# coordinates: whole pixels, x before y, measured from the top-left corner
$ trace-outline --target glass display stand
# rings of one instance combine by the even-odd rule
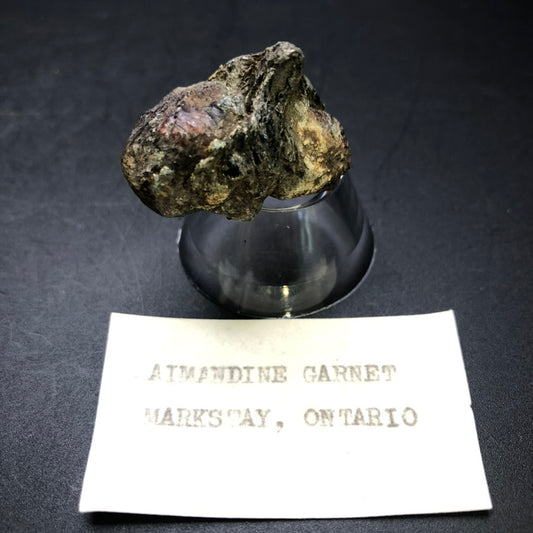
[[[236,313],[252,317],[294,317],[306,315],[330,306],[346,296],[357,286],[369,268],[373,254],[373,239],[371,229],[360,205],[350,177],[346,174],[333,191],[285,201],[267,198],[260,213],[251,222],[240,222],[207,212],[194,213],[185,217],[179,242],[180,258],[185,271],[198,290],[213,301]]]

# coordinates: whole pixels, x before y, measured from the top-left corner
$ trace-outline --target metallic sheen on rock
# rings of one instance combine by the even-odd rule
[[[350,166],[349,147],[340,123],[327,113],[317,93],[303,73],[303,52],[288,42],[280,42],[259,53],[236,57],[220,67],[208,80],[184,88],[178,87],[140,117],[129,138],[122,157],[122,170],[130,185],[145,204],[163,216],[181,216],[200,210],[208,210],[236,220],[251,220],[260,210],[264,199],[269,195],[279,199],[288,199],[334,188],[341,176]]]

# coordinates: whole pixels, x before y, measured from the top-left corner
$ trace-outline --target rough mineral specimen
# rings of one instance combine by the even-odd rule
[[[184,88],[178,87],[140,117],[129,138],[122,157],[122,170],[130,185],[145,204],[163,216],[182,216],[198,210],[209,210],[237,220],[250,220],[258,213],[265,198],[270,195],[279,199],[288,199],[333,188],[350,165],[349,147],[339,122],[327,113],[317,93],[303,73],[303,52],[289,42],[280,42],[259,53],[236,57],[220,67],[208,80]]]

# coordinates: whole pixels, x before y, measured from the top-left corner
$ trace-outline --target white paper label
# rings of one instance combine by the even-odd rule
[[[80,512],[100,511],[210,517],[277,518],[357,517],[484,510],[492,508],[478,445],[469,392],[453,312],[426,315],[371,318],[269,320],[209,320],[157,318],[112,313],[94,434],[80,501]]]

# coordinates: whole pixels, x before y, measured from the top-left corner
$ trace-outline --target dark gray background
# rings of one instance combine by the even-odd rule
[[[1,228],[0,531],[340,531],[492,531],[527,531],[533,529],[531,440],[532,260],[532,17],[526,2],[342,2],[229,1],[101,2],[2,2],[0,50]],[[137,116],[176,86],[203,80],[220,64],[233,56],[262,49],[278,40],[290,40],[306,51],[306,71],[331,111],[343,123],[353,151],[353,177],[374,231],[377,248],[374,265],[362,286],[351,297],[316,317],[377,316],[455,309],[484,462],[494,505],[492,512],[412,517],[325,521],[248,521],[165,518],[107,514],[79,515],[77,507],[93,426],[110,311],[176,317],[233,318],[198,294],[187,281],[179,263],[175,241],[181,220],[162,219],[140,203],[122,178],[119,163],[122,148]]]

